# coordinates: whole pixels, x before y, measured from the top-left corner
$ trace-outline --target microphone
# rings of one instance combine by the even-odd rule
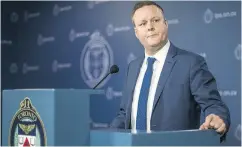
[[[116,65],[112,65],[114,66],[111,66],[110,70],[104,78],[94,87],[92,88],[95,89],[105,78],[106,80],[106,78],[109,74],[113,74],[118,72],[119,70],[118,66]]]

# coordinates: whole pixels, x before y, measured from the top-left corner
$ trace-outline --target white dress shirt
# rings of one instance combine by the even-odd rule
[[[145,58],[142,65],[140,69],[140,71],[136,84],[134,92],[132,105],[131,118],[131,127],[132,131],[136,131],[136,119],[137,115],[138,103],[140,92],[143,80],[147,67],[147,59],[148,57],[152,57],[156,59],[156,60],[153,65],[153,73],[151,81],[148,99],[147,104],[147,131],[151,131],[150,124],[151,117],[152,113],[153,103],[157,86],[159,79],[165,60],[168,51],[170,46],[170,41],[168,40],[164,47],[157,52],[154,56],[149,56],[146,54],[145,53]]]

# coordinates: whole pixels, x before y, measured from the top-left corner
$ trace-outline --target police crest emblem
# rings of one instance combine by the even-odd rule
[[[45,131],[44,125],[38,113],[32,104],[30,99],[27,97],[22,101],[21,101],[19,110],[16,113],[13,118],[10,126],[9,143],[10,146],[47,146],[46,132]]]
[[[85,45],[81,55],[80,62],[81,75],[85,83],[91,88],[92,88],[109,72],[109,68],[113,65],[113,52],[109,44],[101,34],[97,31],[95,31],[90,37],[90,39]],[[107,77],[98,87],[100,88],[106,84],[110,77]]]

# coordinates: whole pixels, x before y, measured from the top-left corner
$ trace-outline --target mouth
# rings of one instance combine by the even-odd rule
[[[159,34],[151,34],[153,35],[148,35],[147,38],[154,37],[158,35]]]

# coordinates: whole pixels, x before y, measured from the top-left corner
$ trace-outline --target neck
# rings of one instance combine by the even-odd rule
[[[168,41],[168,39],[165,40],[165,41],[160,44],[160,45],[156,47],[152,47],[148,49],[145,50],[145,51],[148,56],[152,56],[156,54],[157,52],[163,48]]]

